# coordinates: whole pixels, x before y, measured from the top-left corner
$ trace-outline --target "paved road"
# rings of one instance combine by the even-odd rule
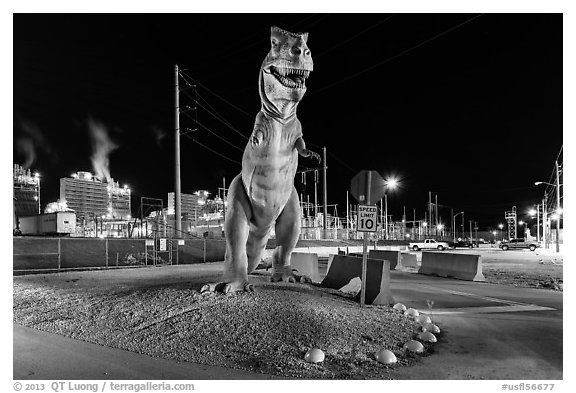
[[[522,288],[425,276],[404,272],[391,272],[392,294],[397,301],[431,314],[432,320],[442,328],[443,333],[433,355],[424,358],[417,366],[395,370],[393,376],[398,379],[562,379],[562,335],[562,293],[548,290]],[[275,377],[236,370],[163,360],[129,352],[95,345],[14,325],[14,379],[254,379]],[[109,271],[61,274],[83,274],[86,278],[78,282],[115,286],[133,282],[163,284],[186,281],[193,282],[198,288],[209,279],[218,277],[221,270],[221,263],[210,264]],[[428,310],[427,300],[434,300],[433,310]]]

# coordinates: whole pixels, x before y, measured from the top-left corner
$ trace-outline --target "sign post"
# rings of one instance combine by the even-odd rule
[[[373,176],[378,183],[383,182],[382,178],[375,171],[362,171],[353,178],[351,184],[352,192],[356,199],[361,203],[358,207],[358,220],[357,231],[364,232],[363,241],[362,276],[361,279],[361,294],[360,303],[361,307],[365,306],[367,268],[367,255],[368,243],[370,232],[376,232],[377,226],[377,220],[378,212],[377,207],[372,199],[380,191],[378,186],[375,193],[372,192]]]

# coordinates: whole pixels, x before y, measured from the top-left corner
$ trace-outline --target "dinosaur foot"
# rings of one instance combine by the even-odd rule
[[[282,281],[292,283],[312,283],[312,282],[311,278],[305,275],[289,274],[274,273],[271,277],[271,282],[280,282]]]
[[[224,294],[238,292],[255,292],[255,286],[246,281],[234,281],[230,282],[210,283],[205,285],[200,289],[200,293],[215,292]]]

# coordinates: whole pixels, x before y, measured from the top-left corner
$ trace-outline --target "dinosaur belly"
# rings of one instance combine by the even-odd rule
[[[270,222],[275,220],[282,211],[292,193],[295,173],[297,166],[297,152],[290,152],[290,154],[282,155],[268,155],[263,157],[259,160],[249,160],[253,165],[243,165],[243,180],[253,209],[254,215],[260,221]]]

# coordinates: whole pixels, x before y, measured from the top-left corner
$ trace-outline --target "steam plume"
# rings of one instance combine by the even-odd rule
[[[88,123],[91,139],[93,153],[91,159],[94,171],[97,177],[110,183],[111,179],[109,165],[109,154],[119,146],[112,142],[108,135],[108,130],[102,123],[94,121],[93,119],[89,119]]]
[[[37,157],[38,149],[46,153],[51,153],[50,147],[39,128],[26,120],[20,122],[20,127],[24,134],[16,139],[17,151],[25,157],[23,167],[29,169],[35,162]]]

